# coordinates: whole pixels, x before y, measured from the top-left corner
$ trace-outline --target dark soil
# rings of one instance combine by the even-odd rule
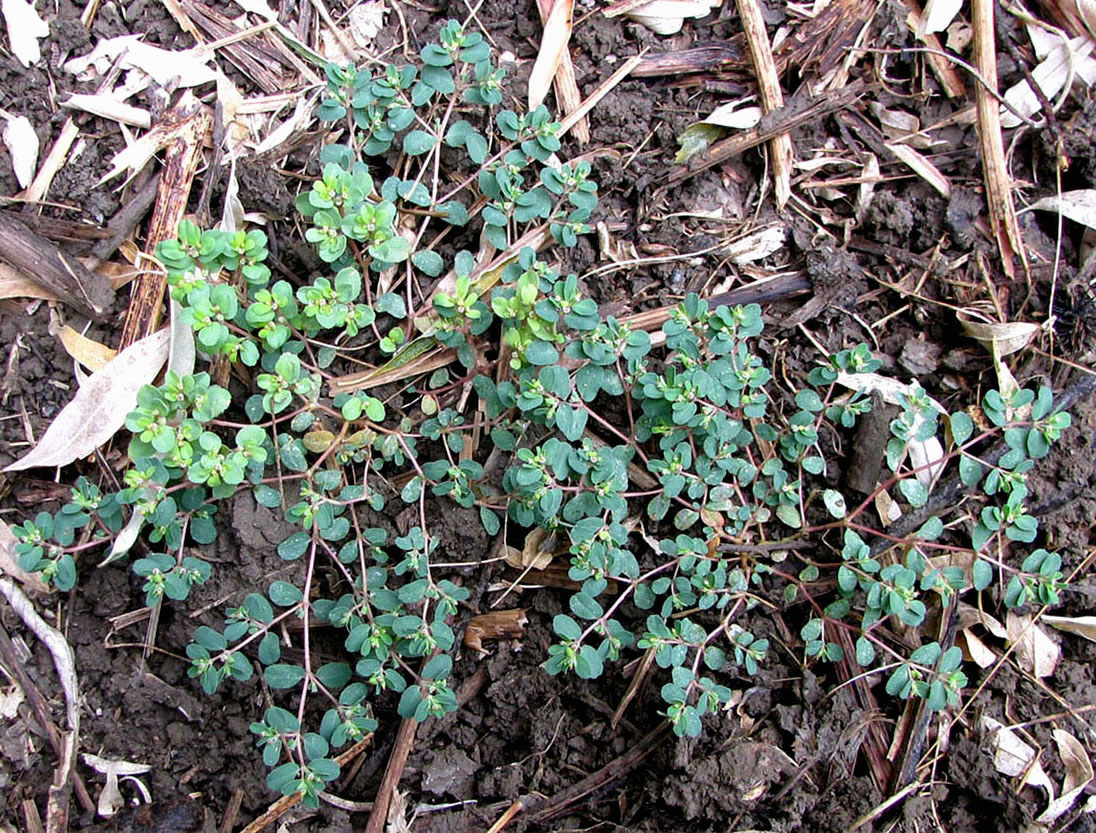
[[[73,830],[213,831],[236,798],[238,830],[277,798],[264,786],[266,771],[247,728],[269,703],[259,684],[230,685],[208,698],[188,676],[183,652],[196,626],[222,622],[222,612],[258,584],[297,575],[273,550],[289,528],[244,494],[217,515],[223,532],[209,554],[215,576],[183,606],[165,605],[149,656],[143,656],[148,619],[118,625],[115,617],[144,608],[140,580],[125,568],[83,566],[76,591],[38,602],[47,619],[59,621],[76,653],[82,699],[81,751],[144,764],[153,808],[130,808],[106,823],[73,803]],[[962,335],[948,309],[878,288],[876,276],[959,306],[982,297],[977,270],[963,265],[963,286],[947,286],[948,263],[996,262],[996,250],[974,226],[985,210],[974,128],[949,128],[945,166],[956,188],[948,201],[917,179],[879,183],[870,207],[844,239],[825,232],[817,220],[826,212],[852,222],[851,199],[778,216],[769,193],[758,218],[787,223],[787,246],[761,263],[738,267],[715,255],[608,273],[587,284],[599,303],[630,312],[782,270],[802,270],[812,281],[815,303],[802,298],[770,305],[764,350],[792,376],[803,376],[818,356],[795,325],[804,325],[829,350],[869,340],[894,375],[915,376],[948,407],[973,399],[993,379],[990,358]],[[665,737],[639,765],[541,825],[519,815],[506,830],[735,831],[846,831],[892,794],[874,783],[859,749],[872,723],[892,739],[903,713],[901,702],[871,712],[827,667],[803,666],[799,610],[781,614],[758,611],[750,625],[775,647],[757,676],[723,674],[737,699],[696,741]],[[455,714],[421,726],[400,789],[420,812],[410,826],[416,832],[485,830],[520,796],[552,797],[629,752],[660,723],[659,677],[644,686],[615,730],[609,723],[635,672],[632,654],[594,683],[549,677],[541,667],[552,637],[549,623],[567,602],[560,591],[537,589],[513,593],[505,604],[526,608],[529,621],[523,640],[489,644],[487,657],[464,653],[453,674],[470,697]],[[597,158],[602,219],[641,253],[678,254],[706,249],[752,218],[768,171],[758,149],[667,190],[663,186],[681,130],[724,100],[699,81],[640,79],[623,82],[591,113],[592,145],[617,151]],[[978,690],[965,719],[953,726],[928,788],[860,830],[1018,831],[1044,808],[1045,796],[1016,791],[1016,782],[997,772],[977,717],[983,712],[1010,723],[1032,721],[1030,739],[1052,750],[1051,729],[1061,725],[1091,747],[1096,712],[1048,719],[1096,701],[1096,644],[1052,631],[1064,654],[1053,677],[1038,686],[1007,663],[987,682],[969,662],[970,692]],[[101,225],[129,199],[130,191],[96,184],[125,142],[114,123],[58,108],[60,95],[85,89],[59,66],[106,37],[139,31],[150,42],[183,49],[192,44],[159,2],[104,3],[89,34],[79,22],[80,5],[61,0],[40,64],[27,71],[13,57],[0,60],[0,107],[30,117],[46,150],[71,116],[86,139],[82,152],[62,169],[48,195],[46,215]],[[0,465],[23,455],[72,395],[72,363],[50,331],[48,304],[0,301],[0,343],[5,344]],[[1096,512],[1096,407],[1083,400],[1061,445],[1032,472],[1030,510],[1041,519],[1041,543],[1062,552],[1070,571],[1093,553]],[[576,28],[572,49],[580,88],[590,91],[622,61],[647,45],[657,52],[732,37],[740,29],[731,5],[667,41],[622,18],[588,17]],[[0,727],[0,823],[25,830],[24,799],[43,807],[56,759],[26,706]],[[498,47],[522,59],[510,92],[520,100],[541,29],[531,0],[485,3],[478,17]],[[1066,268],[1059,290],[1059,345],[1071,359],[1091,353],[1096,324],[1091,288]],[[1080,100],[1059,114],[1072,189],[1096,186],[1092,101]],[[392,702],[382,701],[375,744],[335,792],[350,803],[371,801],[386,765],[398,723]],[[447,503],[430,506],[431,520],[446,561],[473,560],[491,546],[475,515]],[[247,209],[285,217],[298,184],[263,161],[239,166],[241,198]],[[3,478],[4,519],[13,523],[66,497],[63,487],[23,474]],[[63,718],[50,654],[4,605],[0,621],[26,655],[25,670]],[[860,155],[882,142],[858,121],[833,117],[795,130],[797,148],[820,148],[830,136]],[[323,803],[317,812],[297,808],[281,819],[287,830],[332,833],[363,829],[363,813]],[[1010,314],[1045,313],[1051,272],[1039,264],[1030,289],[988,267]],[[434,34],[441,19],[466,13],[460,2],[435,13],[404,5],[414,48]],[[1061,389],[1079,378],[1026,353],[1013,370],[1021,384],[1045,379]],[[488,575],[465,571],[474,604],[485,610],[513,574],[495,565]],[[1055,614],[1084,615],[1096,604],[1096,581],[1082,571]],[[1027,169],[1049,170],[1048,142],[1029,134],[1016,150]],[[110,315],[87,331],[90,337],[113,344],[127,303],[123,291]],[[1054,226],[1027,214],[1024,228],[1033,248],[1053,253]],[[583,273],[600,264],[593,239],[569,253],[564,268]],[[274,223],[282,260],[295,263],[290,225]],[[0,148],[0,196],[18,191],[5,151]],[[1077,264],[1080,229],[1069,227],[1061,262]],[[722,82],[753,86],[748,62]],[[81,762],[77,767],[95,797],[102,778]],[[921,115],[924,123],[943,117],[936,97]],[[1043,759],[1057,784],[1064,773],[1050,752]],[[882,156],[884,172],[903,177],[909,172]],[[700,211],[720,214],[717,223],[682,215]],[[377,516],[370,523],[396,529],[402,520]],[[773,22],[785,19],[783,4],[772,3]],[[1091,830],[1084,816],[1063,829]],[[132,783],[122,783],[127,800],[140,798]],[[881,330],[864,329],[889,315]]]

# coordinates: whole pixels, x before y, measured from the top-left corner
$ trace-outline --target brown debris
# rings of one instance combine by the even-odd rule
[[[993,0],[972,0],[972,23],[974,30],[974,62],[982,77],[983,83],[976,84],[975,93],[978,121],[978,131],[992,234],[1000,252],[1002,269],[1009,278],[1015,278],[1014,256],[1018,256],[1026,272],[1028,264],[1013,201],[1013,185],[1006,161],[998,99],[995,17]]]
[[[100,318],[112,304],[114,292],[106,278],[86,268],[83,264],[60,251],[53,243],[26,227],[10,213],[0,212],[0,259],[37,283],[65,303],[96,319]]]
[[[524,635],[524,628],[528,621],[524,608],[516,608],[493,611],[475,616],[468,622],[462,645],[482,656],[488,653],[483,647],[484,640],[519,639]]]
[[[208,109],[189,96],[185,96],[178,104],[166,113],[161,125],[173,135],[165,150],[165,166],[158,183],[157,199],[146,237],[145,252],[151,259],[158,243],[176,237],[179,222],[183,218],[195,171],[200,160],[203,143],[213,123]],[[131,301],[123,327],[119,351],[153,332],[158,328],[167,280],[161,270],[148,270],[138,277],[133,286]]]

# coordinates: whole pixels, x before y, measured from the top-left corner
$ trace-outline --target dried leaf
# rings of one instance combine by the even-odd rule
[[[117,355],[117,351],[91,339],[78,332],[68,325],[63,325],[56,334],[68,354],[74,359],[93,373],[103,368]]]
[[[463,640],[464,646],[482,655],[487,653],[482,644],[484,640],[518,639],[522,637],[528,620],[524,609],[517,608],[492,611],[474,616],[469,620]]]
[[[120,791],[118,784],[118,776],[131,776],[147,773],[151,767],[146,765],[134,763],[122,760],[113,760],[104,758],[89,753],[85,753],[81,756],[86,764],[105,776],[106,783],[98,799],[97,812],[101,817],[110,817],[116,814],[125,804],[125,800]]]
[[[719,255],[727,257],[736,265],[741,266],[764,258],[777,252],[785,246],[787,237],[787,227],[781,223],[773,223],[744,237],[734,241],[718,250]]]
[[[720,6],[720,0],[712,2],[705,0],[653,0],[626,13],[627,17],[645,26],[658,35],[672,35],[680,31],[685,18],[701,18],[707,16],[713,8]]]
[[[19,567],[15,549],[18,542],[10,528],[4,521],[0,519],[0,573],[7,575],[22,583],[26,589],[34,594],[45,594],[49,592],[49,588],[37,574],[28,573]]]
[[[0,299],[17,298],[29,298],[53,301],[59,300],[57,296],[23,273],[4,263],[0,263]]]
[[[983,716],[982,721],[983,728],[990,734],[990,740],[994,753],[994,765],[998,771],[1011,777],[1025,776],[1018,788],[1026,785],[1041,787],[1046,790],[1052,801],[1055,794],[1054,787],[1042,767],[1035,750],[1025,742],[1009,728],[989,716]]]
[[[1062,794],[1056,799],[1052,799],[1048,807],[1036,820],[1039,824],[1050,825],[1071,809],[1077,798],[1094,777],[1093,768],[1087,752],[1074,736],[1064,730],[1056,729],[1051,733],[1057,745],[1059,755],[1066,769],[1066,775],[1062,788]]]
[[[1061,656],[1061,649],[1033,619],[1030,615],[1021,615],[1009,610],[1006,620],[1006,626],[1009,643],[1015,646],[1015,653],[1020,667],[1038,678],[1051,676]]]
[[[1063,617],[1044,615],[1041,621],[1058,630],[1080,636],[1096,643],[1096,616]]]
[[[108,94],[84,94],[76,93],[68,96],[61,104],[67,108],[81,110],[124,124],[139,128],[146,129],[151,126],[151,116],[149,111],[126,103]]]
[[[355,43],[364,48],[370,46],[372,42],[384,27],[384,18],[388,10],[383,0],[367,0],[354,6],[348,14],[348,20],[350,31]]]
[[[951,194],[950,180],[924,156],[907,144],[901,143],[885,143],[886,148],[944,197],[948,198]]]
[[[11,51],[26,68],[40,61],[41,56],[39,39],[47,37],[50,31],[49,26],[39,15],[35,8],[33,0],[2,0],[2,12],[5,20]]]
[[[945,31],[958,14],[962,7],[962,0],[928,0],[925,6],[917,32],[917,37],[922,39],[925,35]]]
[[[761,108],[757,106],[742,107],[742,100],[722,105],[718,107],[702,121],[706,123],[732,129],[748,129],[756,126],[760,121],[762,114]]]
[[[1096,189],[1082,189],[1045,197],[1030,205],[1028,210],[1033,209],[1057,212],[1064,217],[1087,227],[1096,229]]]
[[[1012,322],[1006,323],[973,321],[960,314],[958,317],[963,328],[969,336],[980,343],[991,355],[1002,357],[1021,350],[1029,344],[1040,329],[1037,324],[1022,322]]]
[[[21,188],[25,188],[32,182],[36,170],[40,146],[38,136],[31,122],[24,116],[14,116],[0,112],[7,121],[3,133],[3,141],[9,152],[14,173]]]
[[[207,65],[213,56],[212,52],[199,47],[188,50],[169,50],[142,42],[139,35],[126,35],[99,41],[92,53],[70,59],[63,65],[66,71],[86,80],[102,76],[117,60],[122,69],[136,69],[148,76],[160,86],[191,87],[216,81],[216,72]]]
[[[1096,44],[1092,39],[1079,37],[1067,42],[1060,41],[1030,74],[1047,100],[1053,101],[1066,84],[1077,78],[1090,85],[1096,80],[1096,63],[1091,54]],[[1004,99],[1011,106],[1012,110],[1002,105],[1000,116],[1002,128],[1015,128],[1024,122],[1015,112],[1031,118],[1042,109],[1042,104],[1025,78],[1005,92]]]
[[[35,448],[21,459],[8,466],[4,471],[16,471],[34,467],[48,467],[63,466],[89,454],[113,436],[123,425],[127,414],[135,407],[140,387],[153,381],[167,358],[169,331],[165,328],[136,342],[121,353],[105,367],[91,376],[68,405],[56,417]]]
[[[556,0],[545,23],[539,51],[530,75],[528,84],[529,110],[535,110],[546,98],[563,57],[568,48],[572,27],[574,0]]]
[[[963,630],[958,633],[957,641],[964,650],[964,656],[974,662],[981,668],[985,669],[993,665],[996,661],[996,655],[979,637],[969,630]]]

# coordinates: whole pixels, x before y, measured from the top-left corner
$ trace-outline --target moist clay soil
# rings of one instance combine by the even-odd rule
[[[835,71],[865,89],[847,105],[789,127],[800,165],[792,172],[792,201],[777,210],[765,147],[751,147],[687,178],[671,182],[679,135],[718,105],[756,93],[756,78],[734,2],[727,1],[668,37],[579,3],[569,48],[579,88],[587,95],[632,55],[672,56],[703,45],[719,56],[677,74],[638,73],[614,87],[589,114],[590,143],[565,145],[568,157],[588,150],[600,183],[601,240],[592,235],[565,256],[561,272],[575,271],[605,311],[621,315],[675,302],[688,292],[712,295],[774,275],[799,275],[805,292],[767,300],[762,351],[784,377],[801,378],[827,352],[868,341],[889,376],[917,380],[946,406],[976,400],[995,379],[992,359],[958,327],[954,308],[979,308],[1007,320],[1052,321],[1029,348],[1006,359],[1015,379],[1076,391],[1073,428],[1031,474],[1031,512],[1041,520],[1040,542],[1062,553],[1067,574],[1079,569],[1055,616],[1087,616],[1096,606],[1096,581],[1086,568],[1096,545],[1096,413],[1084,381],[1091,373],[1096,315],[1082,227],[1042,212],[1023,212],[1018,223],[1031,267],[1006,270],[989,226],[977,131],[970,119],[950,118],[974,104],[974,79],[946,98],[922,53],[886,53],[918,45],[904,22],[913,4],[836,1],[816,16],[783,1],[762,4],[769,35],[782,34],[776,55],[789,112],[807,101],[809,84]],[[641,654],[633,650],[592,683],[544,672],[553,615],[567,610],[565,591],[514,582],[518,574],[497,561],[456,570],[473,595],[453,626],[460,637],[471,615],[501,605],[525,610],[524,634],[459,652],[453,674],[461,704],[456,713],[420,726],[388,814],[387,831],[583,830],[649,831],[924,831],[1089,830],[1088,787],[1052,828],[1030,828],[1047,804],[1046,793],[998,771],[981,716],[1022,726],[1056,787],[1066,775],[1051,732],[1067,728],[1090,751],[1096,738],[1096,645],[1079,636],[1046,629],[1063,654],[1051,676],[1037,680],[1006,653],[1005,641],[976,629],[996,659],[985,668],[969,660],[962,708],[931,717],[918,753],[920,786],[883,805],[903,784],[879,782],[864,754],[865,743],[881,736],[895,771],[904,765],[900,739],[918,715],[891,697],[867,700],[832,667],[803,660],[804,607],[755,610],[749,626],[775,646],[757,674],[722,673],[735,698],[694,741],[664,731],[657,674],[632,692]],[[300,578],[274,551],[291,528],[244,492],[218,511],[219,538],[206,552],[215,576],[183,605],[164,605],[152,631],[139,579],[123,566],[83,563],[73,592],[35,597],[35,606],[71,643],[79,675],[80,752],[148,766],[144,773],[119,783],[123,808],[109,818],[95,811],[105,778],[80,757],[74,769],[93,806],[71,797],[68,829],[179,833],[243,830],[276,802],[248,727],[271,702],[261,683],[232,684],[207,697],[188,676],[184,651],[197,625],[222,623],[224,609],[273,578]],[[5,49],[0,62],[0,107],[30,119],[45,153],[71,118],[81,134],[41,204],[24,204],[5,151],[0,149],[2,207],[74,256],[84,256],[142,185],[99,182],[129,140],[114,121],[61,107],[68,94],[95,90],[62,66],[113,36],[132,34],[172,50],[194,45],[164,2],[56,2],[38,10],[51,23],[40,60],[27,68]],[[107,314],[92,323],[64,308],[16,296],[1,301],[0,465],[20,458],[74,394],[73,362],[54,334],[60,318],[102,344],[116,344],[129,297],[124,288]],[[57,757],[20,679],[38,688],[53,725],[64,726],[64,703],[49,651],[4,603],[3,721],[0,725],[0,830],[41,830]],[[1056,191],[1096,188],[1096,99],[1079,79],[1059,110],[1036,130],[1009,131],[1011,171],[1031,202]],[[237,171],[243,208],[265,214],[276,254],[288,270],[306,274],[318,265],[288,216],[294,195],[320,170],[314,129],[278,159],[241,159]],[[395,700],[379,701],[379,730],[317,811],[292,807],[267,829],[297,833],[362,831],[396,743]],[[6,524],[61,505],[78,473],[99,479],[117,474],[124,441],[63,470],[5,474],[0,482]],[[521,103],[542,32],[534,0],[488,0],[472,22],[511,60],[507,95]],[[467,18],[465,4],[443,0],[438,8],[397,1],[373,47],[416,52],[448,17]],[[475,512],[438,500],[427,505],[446,562],[478,562],[493,550]],[[897,112],[932,130],[917,148],[948,184],[946,197],[889,150]],[[1008,88],[1035,65],[1024,29],[999,7],[999,87]],[[315,42],[327,25],[310,4],[284,0],[280,17]],[[225,199],[223,170],[201,168],[191,195],[193,211],[206,181],[214,219]],[[856,436],[833,438],[834,483],[843,483]],[[778,241],[756,258],[736,253],[736,242],[763,229]],[[267,93],[239,66],[217,59],[245,98]],[[150,87],[131,101],[159,114],[175,91]],[[409,518],[380,513],[367,524],[405,533]],[[523,809],[502,828],[492,826],[519,800]],[[340,26],[349,8],[331,1],[326,7]],[[865,689],[881,695],[883,678],[874,674]],[[967,8],[954,25],[970,28]],[[197,94],[215,104],[209,84]],[[225,3],[229,19],[244,11]]]

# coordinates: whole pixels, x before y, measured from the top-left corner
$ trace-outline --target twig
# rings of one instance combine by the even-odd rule
[[[910,11],[907,21],[908,28],[931,49],[926,54],[928,63],[946,95],[950,98],[958,98],[964,96],[966,91],[962,80],[948,59],[938,36],[934,33],[918,34],[921,27],[923,10],[917,0],[906,0],[906,4]]]
[[[578,89],[574,67],[568,45],[563,51],[554,79],[554,88],[560,108],[566,116],[574,112],[581,106],[581,93]],[[575,137],[581,146],[591,141],[588,120],[582,116],[574,126]],[[554,5],[553,0],[538,0],[538,9],[542,24],[545,24]]]
[[[157,199],[146,237],[145,251],[152,256],[159,242],[176,237],[178,225],[185,211],[195,171],[201,158],[203,139],[213,123],[209,111],[193,99],[184,99],[165,115],[164,126],[172,129],[175,135],[165,149],[165,166],[159,178]],[[158,327],[166,284],[166,276],[161,271],[145,271],[135,280],[119,346],[119,351],[155,331]]]
[[[738,0],[737,4],[758,82],[760,99],[763,112],[767,114],[780,109],[784,106],[784,99],[769,39],[758,0]],[[790,197],[790,180],[794,153],[790,132],[784,131],[771,136],[770,145],[777,209],[782,210]]]
[[[107,278],[89,270],[80,262],[64,254],[50,241],[32,231],[9,214],[0,212],[0,258],[51,292],[67,304],[96,319],[101,318],[113,301],[114,292]]]
[[[693,157],[688,163],[672,168],[665,187],[672,187],[689,178],[761,144],[778,133],[788,131],[809,121],[813,121],[850,105],[869,89],[862,82],[853,82],[838,92],[819,98],[791,99],[784,108],[765,117],[758,127],[740,132],[714,144],[705,152]]]
[[[0,592],[26,626],[50,651],[64,698],[68,731],[60,734],[59,759],[49,791],[46,828],[48,833],[62,833],[67,830],[70,783],[79,742],[80,723],[79,692],[74,654],[64,635],[43,620],[32,603],[11,578],[1,577]]]
[[[260,833],[280,818],[301,800],[301,794],[296,792],[279,799],[261,816],[249,824],[241,833]],[[341,767],[360,754],[373,740],[373,734],[371,733],[335,758],[336,761]]]
[[[976,86],[975,93],[978,121],[978,129],[992,232],[1000,253],[1005,274],[1010,278],[1015,278],[1014,255],[1018,255],[1026,273],[1029,268],[1012,197],[1012,183],[1006,164],[999,108],[995,99],[987,90],[998,90],[995,28],[994,21],[994,0],[972,0],[972,24],[974,31],[973,52],[974,62],[986,83]]]
[[[373,809],[365,828],[365,833],[383,833],[386,824],[393,793],[402,777],[410,752],[413,747],[418,723],[414,718],[404,718],[400,725],[386,769],[373,804]]]

